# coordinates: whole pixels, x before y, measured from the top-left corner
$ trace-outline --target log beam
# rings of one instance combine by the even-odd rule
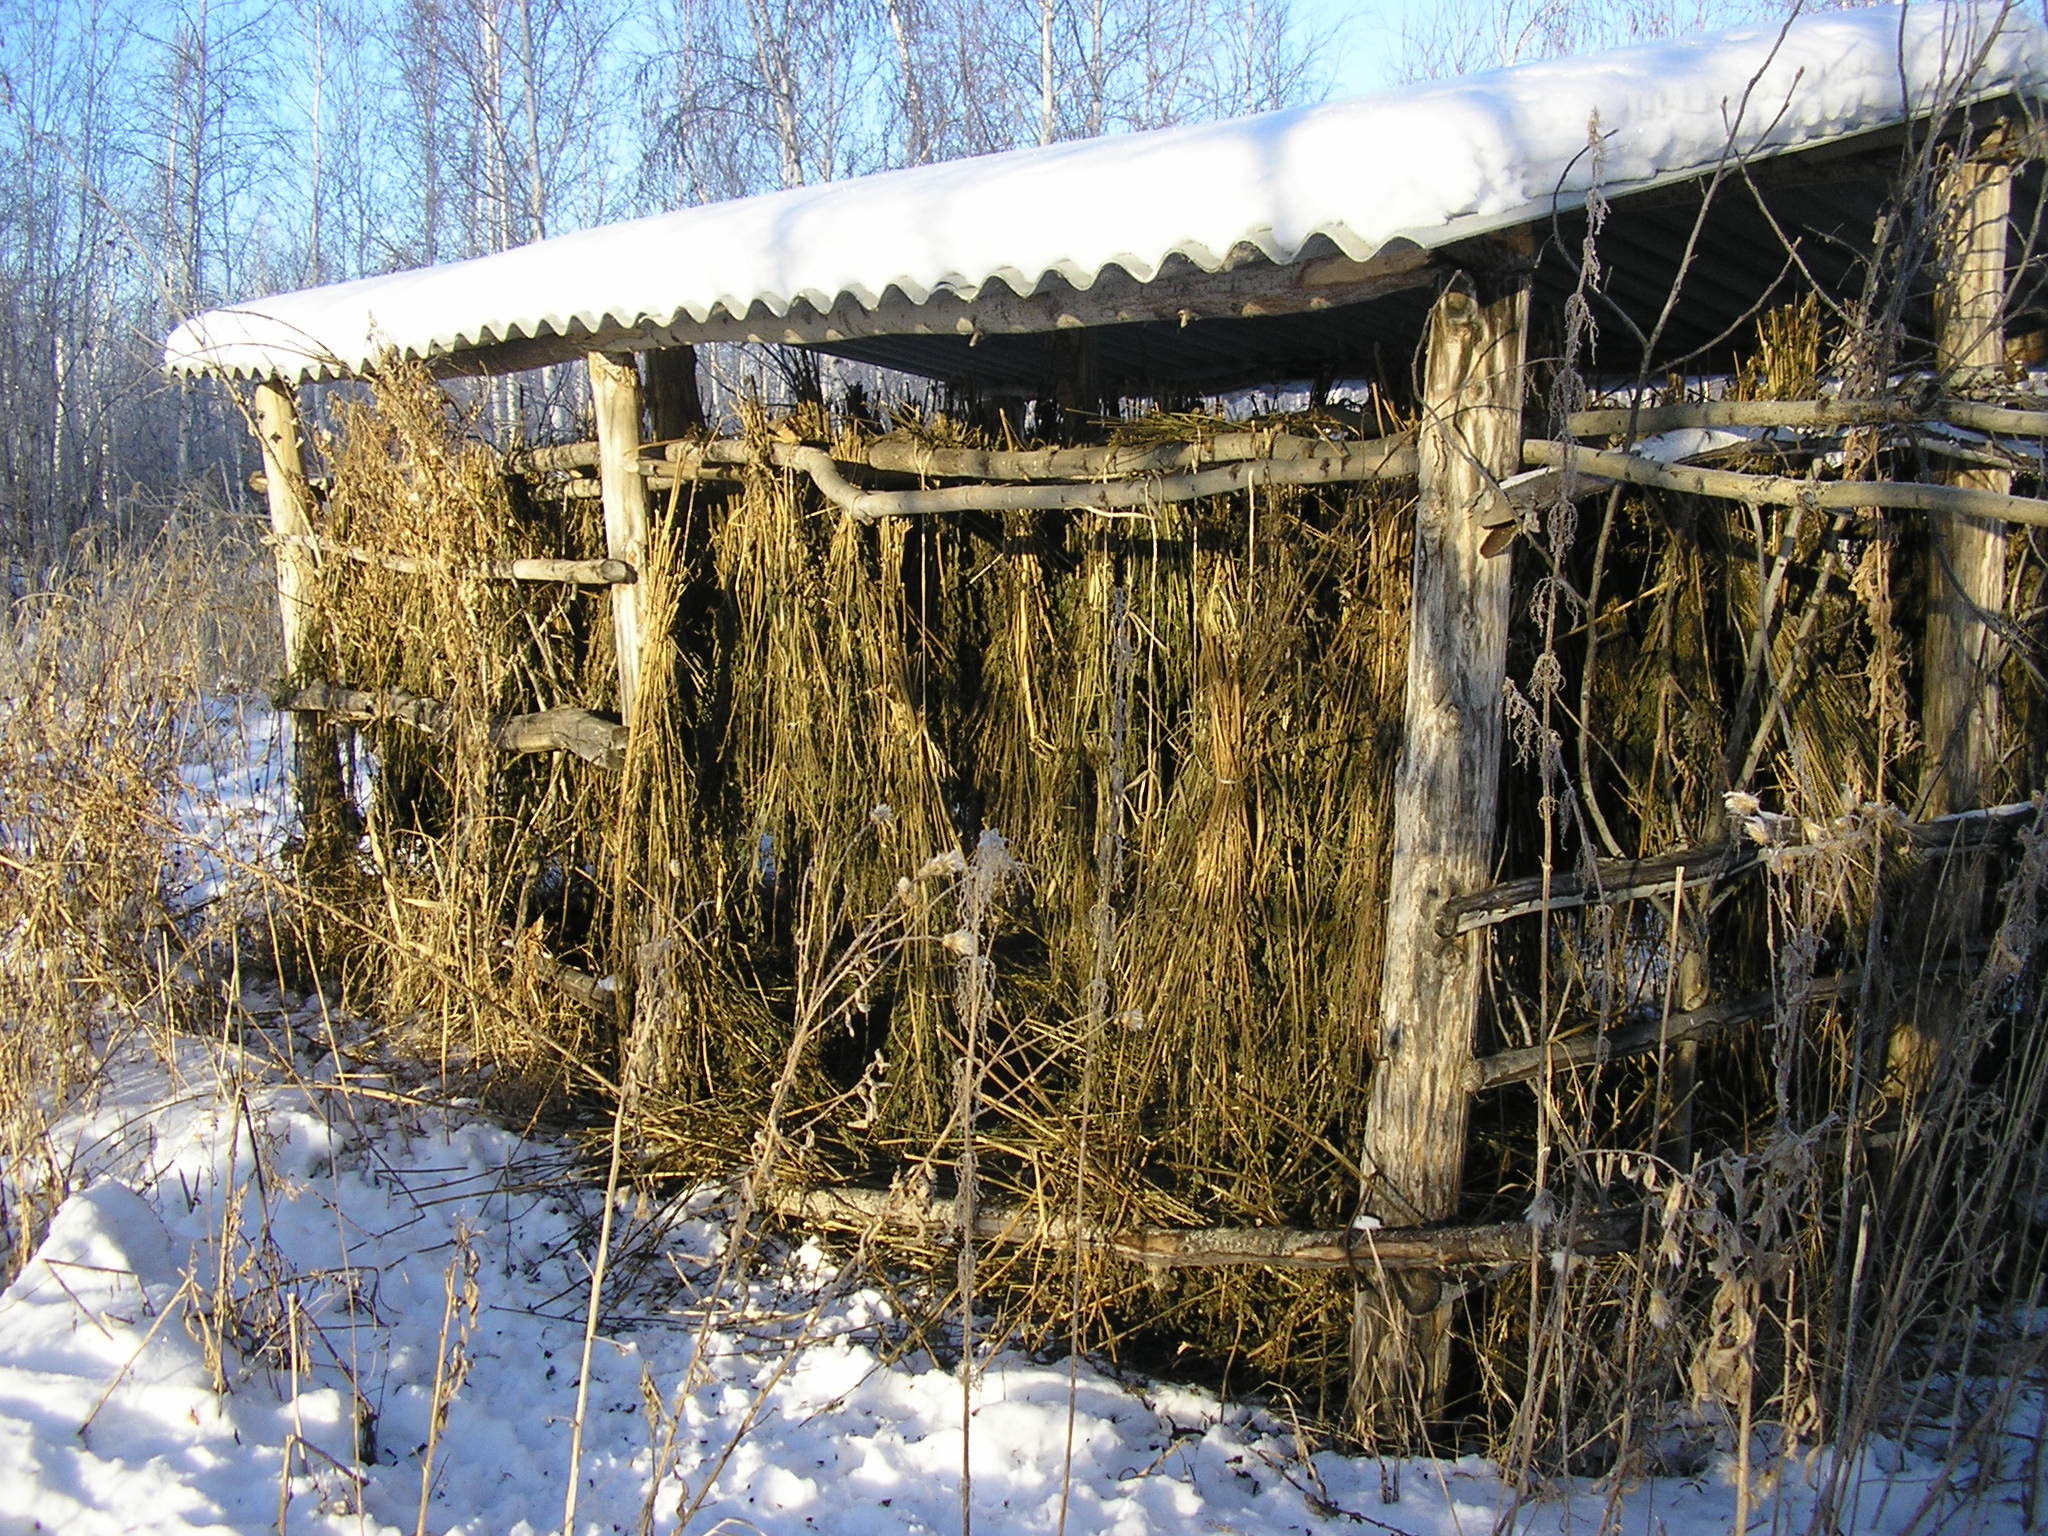
[[[615,586],[636,581],[636,571],[622,560],[583,560],[543,557],[528,557],[491,561],[462,570],[422,557],[377,550],[316,535],[282,535],[276,541],[302,547],[317,558],[336,558],[417,576],[432,571],[475,575],[486,579],[536,583],[558,583],[581,586]]]
[[[1203,440],[1085,447],[993,450],[936,446],[912,437],[891,435],[867,444],[866,463],[874,469],[929,478],[1029,482],[1101,480],[1182,472],[1216,464],[1262,459],[1289,462],[1322,458],[1334,450],[1346,456],[1390,460],[1406,455],[1407,473],[1413,474],[1412,434],[1397,434],[1383,439],[1337,443],[1307,436],[1270,432],[1228,431]]]
[[[1129,510],[1234,493],[1263,486],[1328,484],[1402,478],[1413,472],[1413,459],[1398,448],[1377,442],[1365,444],[1330,444],[1322,454],[1296,460],[1252,459],[1182,474],[1083,484],[1025,485],[967,485],[928,490],[884,491],[861,489],[846,479],[831,456],[817,448],[792,448],[788,464],[807,473],[825,497],[858,521],[979,511]]]
[[[1516,878],[1446,900],[1436,917],[1438,936],[1448,939],[1519,917],[1636,900],[1674,897],[1682,881],[1689,903],[1703,890],[1761,867],[1767,854],[1774,858],[1797,857],[1802,849],[1824,848],[1837,841],[1831,829],[1819,828],[1815,837],[1804,824],[1789,818],[1775,818],[1766,826],[1759,817],[1750,821],[1751,835],[1722,843],[1686,848],[1647,859],[1598,859],[1589,878],[1566,872]],[[2005,844],[2022,828],[2039,823],[2043,807],[2024,801],[1913,822],[1878,807],[1882,828],[1903,838],[1909,855],[1922,858]]]
[[[1684,428],[1742,428],[1823,431],[1882,425],[1910,425],[1941,422],[1990,435],[2023,438],[2048,438],[2048,411],[1991,404],[1971,400],[1945,399],[1925,403],[1903,400],[1820,399],[1804,401],[1752,400],[1687,401],[1638,407],[1599,407],[1572,413],[1567,420],[1571,437],[1581,439],[1629,434],[1641,437]]]
[[[1170,476],[1214,466],[1271,460],[1278,464],[1335,464],[1372,466],[1374,478],[1401,478],[1415,474],[1414,435],[1402,433],[1379,439],[1339,442],[1288,434],[1235,431],[1196,441],[1092,447],[995,450],[937,447],[911,437],[887,436],[867,444],[862,457],[831,458],[836,470],[861,467],[922,478],[1035,483],[1088,481],[1098,483],[1134,477]],[[761,448],[737,438],[662,443],[659,462],[643,466],[658,476],[665,469],[689,477],[711,468],[730,469],[765,462],[781,468],[798,467],[803,456],[822,450],[797,444],[770,443]]]
[[[535,973],[540,980],[565,996],[598,1013],[612,1013],[617,1001],[617,985],[615,977],[600,977],[545,956],[538,956],[534,962]]]
[[[1764,847],[1753,842],[1737,841],[1639,860],[1597,860],[1591,879],[1567,873],[1519,878],[1446,900],[1435,917],[1437,936],[1447,940],[1521,916],[1673,895],[1682,881],[1688,893],[1755,868],[1762,858]]]
[[[601,767],[615,770],[623,764],[627,727],[591,712],[574,708],[558,708],[490,721],[486,734],[491,745],[513,754],[565,751]],[[356,689],[316,681],[287,694],[278,704],[287,710],[325,714],[332,719],[356,724],[398,722],[435,735],[446,735],[455,727],[456,717],[449,704],[396,689]]]
[[[1047,1243],[1082,1248],[1160,1269],[1246,1267],[1350,1272],[1367,1276],[1380,1272],[1424,1272],[1525,1261],[1534,1254],[1565,1251],[1583,1254],[1622,1252],[1635,1246],[1642,1218],[1635,1212],[1611,1213],[1540,1232],[1521,1222],[1411,1229],[1178,1228],[1142,1227],[1123,1229],[1090,1225],[1077,1230],[1071,1216],[1042,1214],[1033,1208],[977,1206],[973,1224],[976,1241],[1011,1244]],[[786,1189],[769,1194],[766,1205],[783,1218],[824,1228],[863,1232],[889,1231],[944,1244],[958,1238],[961,1215],[955,1200],[913,1198],[893,1190],[847,1187],[832,1189]]]
[[[1817,510],[1851,513],[1870,508],[1926,512],[1947,518],[2048,526],[2048,500],[2019,496],[1975,485],[1877,481],[1817,481],[1789,476],[1752,474],[1658,461],[1619,451],[1594,449],[1552,440],[1532,439],[1521,445],[1525,462],[1534,466],[1567,468],[1580,478],[1616,481],[1756,505],[1799,506]]]
[[[512,467],[518,470],[537,472],[569,472],[596,468],[600,459],[599,445],[594,441],[516,449],[509,456]]]
[[[1536,1046],[1511,1048],[1477,1060],[1471,1086],[1475,1093],[1493,1091],[1512,1084],[1537,1080],[1548,1071],[1558,1071],[1705,1041],[1746,1023],[1772,1015],[1778,1000],[1768,991],[1679,1012],[1666,1019],[1558,1039]],[[1817,981],[1806,995],[1813,998],[1837,996],[1844,989],[1838,980]]]
[[[1453,1214],[1462,1180],[1483,945],[1439,938],[1434,921],[1444,901],[1483,882],[1491,864],[1504,736],[1502,708],[1510,593],[1508,562],[1488,559],[1477,513],[1499,495],[1498,482],[1519,467],[1528,288],[1522,280],[1488,303],[1461,280],[1448,287],[1429,316],[1426,345],[1404,739],[1397,775],[1378,1032],[1361,1166],[1366,1179],[1359,1214],[1390,1228],[1430,1224]],[[1351,1352],[1353,1416],[1367,1444],[1382,1444],[1413,1427],[1416,1404],[1426,1419],[1440,1411],[1448,1363],[1448,1310],[1422,1292],[1365,1285],[1356,1294]]]

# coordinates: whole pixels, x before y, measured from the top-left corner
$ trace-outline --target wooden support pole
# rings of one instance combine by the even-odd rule
[[[648,491],[637,466],[641,442],[641,392],[638,368],[633,357],[591,352],[587,359],[599,456],[598,466],[606,528],[607,557],[641,570],[649,531]],[[619,712],[622,723],[632,724],[639,675],[640,631],[640,599],[637,585],[621,585],[610,588],[619,682]]]
[[[1928,531],[1927,602],[1922,648],[1920,815],[1974,809],[1992,789],[1997,775],[2002,706],[1999,674],[2005,651],[1995,629],[2006,609],[2007,529],[1989,517],[1957,516],[1936,520]],[[2011,198],[2010,167],[1997,159],[1957,159],[1942,176],[1935,298],[1937,368],[1952,390],[2001,379],[2004,364],[2003,321]],[[1938,863],[1920,873],[1904,909],[1921,968],[1969,945],[1982,910],[1984,864],[1977,858]],[[1960,1003],[1953,989],[1921,984],[1888,1040],[1887,1074],[1892,1087],[1911,1099],[1932,1083]],[[1964,494],[2008,494],[2011,474],[2001,469],[1964,469],[1946,477]]]
[[[642,355],[648,438],[653,441],[665,441],[703,430],[707,424],[697,376],[695,348],[690,346],[676,346],[651,350]]]
[[[1102,383],[1099,370],[1097,337],[1093,329],[1075,328],[1056,332],[1051,339],[1050,349],[1055,369],[1050,404],[1062,420],[1073,418],[1077,425],[1102,411]]]
[[[1923,649],[1924,682],[1922,722],[1926,746],[1920,813],[1930,817],[1978,805],[1996,770],[2001,707],[1998,673],[2002,652],[1991,623],[2005,608],[2007,533],[2002,522],[1965,515],[1937,520],[1929,536],[1929,605]],[[1937,367],[1945,379],[1965,386],[1999,377],[2004,361],[2003,327],[2011,188],[2010,167],[2001,161],[1978,159],[1958,162],[1943,179],[1943,228],[1935,297]],[[2000,495],[2009,494],[2011,475],[1999,469],[1968,469],[1947,477],[1957,487]]]
[[[300,682],[318,575],[314,557],[305,542],[313,537],[314,493],[308,478],[303,428],[292,389],[282,381],[264,380],[254,387],[250,409],[264,463],[265,489],[275,555],[285,679]],[[300,856],[305,874],[314,879],[346,862],[359,831],[343,771],[342,744],[336,732],[314,713],[292,712],[287,717],[293,786],[301,824]]]
[[[295,679],[301,658],[312,590],[317,577],[311,554],[302,541],[313,536],[312,514],[313,494],[308,480],[301,425],[292,390],[281,382],[268,380],[258,383],[253,391],[252,412],[264,464],[266,498],[276,553],[276,572],[286,675]]]
[[[1486,558],[1478,513],[1499,481],[1519,468],[1528,292],[1525,280],[1488,302],[1460,279],[1441,295],[1427,326],[1404,741],[1397,774],[1379,1023],[1361,1168],[1366,1176],[1359,1215],[1391,1228],[1440,1222],[1455,1212],[1463,1169],[1484,942],[1441,938],[1435,921],[1446,900],[1479,887],[1490,873],[1504,736],[1502,705],[1510,596],[1509,561]],[[1363,1440],[1376,1445],[1400,1438],[1440,1412],[1448,1357],[1447,1313],[1434,1280],[1422,1275],[1398,1286],[1362,1286],[1356,1295],[1351,1353],[1353,1414]]]

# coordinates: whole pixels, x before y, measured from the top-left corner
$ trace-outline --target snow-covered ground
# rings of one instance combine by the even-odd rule
[[[571,1452],[595,1195],[569,1178],[567,1153],[348,1067],[316,1005],[242,1023],[243,1041],[130,1042],[63,1133],[78,1190],[59,1209],[38,1255],[0,1300],[0,1527],[8,1531],[414,1531],[427,1480],[426,1530],[483,1533],[559,1530]],[[711,1531],[950,1531],[959,1527],[962,1397],[958,1377],[920,1353],[887,1364],[890,1308],[873,1288],[842,1285],[815,1247],[780,1250],[745,1282],[720,1285],[724,1208],[709,1196],[660,1210],[622,1200],[615,1240],[632,1262],[591,1352],[577,1527],[635,1531],[651,1499],[655,1529]],[[1194,1391],[1000,1356],[976,1384],[971,1418],[974,1528],[989,1533],[1055,1531],[1075,1532],[1384,1530],[1490,1532],[1511,1498],[1492,1468],[1474,1459],[1389,1465],[1323,1452],[1306,1458],[1280,1419]],[[1522,1504],[1523,1529],[1669,1532],[1727,1531],[1735,1510],[1732,1469],[1723,1463],[1692,1480],[1555,1488]],[[1905,1530],[1936,1469],[1896,1455],[1865,1492],[1856,1530]],[[1758,1510],[1769,1529],[1803,1529],[1813,1494],[1791,1477]],[[2022,1531],[2017,1490],[1969,1509],[1972,1529]],[[446,1425],[431,1430],[439,1378]]]
[[[600,1191],[574,1177],[568,1148],[495,1125],[472,1107],[418,1089],[378,1055],[365,1029],[310,1002],[248,994],[210,1038],[131,1035],[113,1044],[95,1093],[58,1122],[51,1154],[71,1186],[35,1256],[0,1298],[0,1532],[541,1532],[563,1528]],[[1475,1459],[1386,1463],[1304,1448],[1281,1417],[1193,1390],[1005,1354],[985,1364],[964,1414],[960,1379],[923,1352],[899,1353],[889,1300],[815,1246],[763,1246],[742,1275],[725,1262],[732,1229],[723,1195],[711,1189],[661,1207],[622,1194],[614,1215],[612,1283],[591,1349],[578,1475],[578,1531],[945,1532],[960,1528],[963,1421],[971,1442],[973,1527],[985,1532],[1314,1531],[1440,1533],[1614,1531],[1681,1536],[1729,1530],[1738,1509],[1732,1463],[1719,1459],[1691,1479],[1556,1484],[1516,1499],[1492,1466]],[[1929,1457],[1881,1443],[1863,1453],[1857,1496],[1838,1529],[2023,1531],[2024,1487],[1992,1484],[1963,1504]],[[230,766],[188,775],[187,817],[265,831],[262,778]],[[1752,1529],[1808,1529],[1827,1459],[1759,1469]],[[2006,1428],[2037,1448],[2043,1425],[2039,1393],[2024,1397]],[[253,753],[276,739],[260,719],[234,726]]]

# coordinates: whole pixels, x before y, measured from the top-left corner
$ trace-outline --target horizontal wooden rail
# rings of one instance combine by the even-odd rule
[[[875,469],[930,478],[1034,483],[1107,479],[1183,472],[1217,464],[1262,460],[1289,462],[1323,458],[1332,448],[1369,454],[1396,454],[1412,444],[1412,433],[1368,442],[1337,443],[1290,433],[1222,432],[1206,440],[1071,448],[1046,448],[1009,451],[938,447],[911,437],[884,437],[867,445],[866,464]]]
[[[1793,852],[1820,846],[1843,833],[1831,828],[1811,828],[1797,819],[1759,814],[1744,818],[1745,835],[1724,843],[1694,847],[1642,860],[1597,859],[1592,878],[1561,871],[1551,874],[1547,891],[1541,875],[1506,881],[1444,903],[1434,925],[1444,940],[1522,916],[1673,894],[1681,875],[1688,890],[1743,874],[1759,865],[1767,851]],[[1875,806],[1870,813],[1872,822],[1924,852],[1948,852],[2000,843],[2044,815],[2044,806],[2025,801],[1914,822]]]
[[[1667,463],[1622,452],[1534,438],[1523,443],[1524,461],[1533,466],[1566,468],[1581,478],[1621,482],[1756,505],[1800,506],[1818,510],[1852,512],[1867,508],[1917,511],[1940,515],[1964,515],[2031,526],[2048,526],[2048,501],[1957,486],[1890,481],[1817,481],[1788,476],[1755,474]]]
[[[1503,882],[1463,897],[1452,898],[1440,909],[1434,926],[1444,940],[1523,916],[1672,894],[1682,873],[1688,890],[1747,871],[1760,861],[1763,848],[1747,841],[1692,848],[1653,858],[1637,860],[1598,859],[1592,878],[1560,871],[1552,874],[1547,884],[1541,875]]]
[[[599,447],[595,441],[514,449],[508,455],[508,462],[516,469],[536,472],[594,470],[599,461]]]
[[[616,559],[580,559],[528,557],[489,561],[467,569],[421,557],[376,550],[315,535],[285,535],[276,541],[302,547],[322,558],[337,558],[407,574],[425,574],[431,571],[455,574],[473,574],[486,579],[599,587],[632,584],[638,576],[630,564]]]
[[[1566,420],[1573,438],[1634,434],[1641,436],[1688,428],[1779,428],[1813,431],[1880,425],[1912,425],[1938,421],[1988,434],[2035,438],[2048,437],[2048,411],[2010,407],[1963,400],[1932,401],[1819,399],[1802,401],[1729,400],[1677,402],[1631,408],[1601,407],[1572,413]]]
[[[807,473],[834,504],[866,521],[883,517],[977,511],[1127,509],[1229,493],[1254,486],[1323,484],[1413,477],[1416,472],[1413,433],[1341,443],[1292,434],[1236,430],[1199,441],[1017,450],[939,447],[901,434],[874,440],[861,449],[835,454],[808,444],[727,439],[689,439],[643,445],[640,467],[655,487],[664,489],[684,480],[726,477],[756,463]],[[934,490],[878,490],[852,484],[845,472],[863,469],[922,478],[985,482]],[[586,465],[589,444],[533,451],[524,460],[535,468],[570,469]],[[555,494],[588,498],[597,495],[595,480],[573,479],[552,488]]]
[[[492,745],[512,754],[566,751],[598,766],[615,770],[623,764],[628,731],[624,725],[582,709],[560,708],[490,721],[487,736]],[[400,722],[434,735],[446,735],[455,725],[455,714],[448,704],[395,689],[365,690],[314,682],[277,700],[278,707],[287,711],[324,713],[342,721],[361,723]]]
[[[1083,1226],[1080,1246],[1156,1268],[1254,1267],[1355,1272],[1434,1270],[1515,1262],[1550,1253],[1606,1254],[1634,1249],[1642,1218],[1639,1212],[1618,1212],[1537,1229],[1524,1222],[1400,1229],[1180,1228],[1146,1227],[1124,1230]],[[774,1191],[765,1202],[779,1216],[824,1227],[864,1231],[892,1231],[942,1242],[958,1234],[959,1210],[955,1200],[917,1199],[894,1191],[848,1188]],[[1029,1208],[976,1206],[974,1236],[984,1242],[1073,1244],[1076,1230],[1070,1217],[1044,1216]]]
[[[2001,843],[2043,816],[2044,806],[2033,801],[2021,801],[1994,807],[1957,812],[1923,822],[1900,822],[1900,828],[1914,845],[1927,850],[1958,850]]]
[[[964,485],[932,490],[877,491],[850,484],[831,457],[819,449],[796,449],[790,456],[790,466],[806,472],[824,496],[857,520],[981,511],[1132,510],[1232,493],[1257,487],[1358,482],[1412,477],[1416,472],[1413,445],[1379,443],[1329,446],[1321,455],[1295,460],[1251,459],[1191,472],[1112,481],[1032,485]]]
[[[267,495],[270,487],[270,476],[261,470],[250,473],[246,482],[251,492],[258,495]],[[303,483],[316,498],[324,498],[331,490],[331,481],[325,476],[306,477]]]
[[[1400,478],[1415,474],[1413,434],[1339,443],[1287,434],[1236,431],[1201,442],[1009,451],[939,448],[909,438],[883,438],[869,444],[862,454],[835,455],[815,446],[778,441],[759,445],[737,439],[682,440],[643,449],[643,468],[653,474],[692,475],[705,470],[737,468],[759,463],[807,471],[821,460],[842,476],[845,468],[863,468],[930,478],[1017,482],[1057,493],[1082,487],[1047,482],[1086,482],[1085,489],[1097,492],[1124,479],[1150,487],[1191,471],[1222,466],[1296,466],[1268,483],[1318,483],[1322,480]],[[954,489],[1014,497],[1016,491],[990,485]],[[1006,501],[980,510],[1030,509],[1031,504]],[[867,494],[913,496],[942,493],[905,491]],[[942,504],[925,510],[976,510]]]
[[[1557,1039],[1542,1045],[1507,1049],[1473,1060],[1466,1084],[1474,1094],[1540,1078],[1545,1071],[1585,1066],[1703,1040],[1773,1013],[1777,1000],[1773,993],[1760,992],[1672,1015],[1668,1018]],[[1830,1000],[1856,984],[1855,978],[1825,978],[1814,981],[1807,997]]]
[[[535,961],[536,973],[541,981],[573,1000],[597,1012],[608,1013],[615,1009],[617,1002],[617,985],[614,977],[600,977],[543,955]]]

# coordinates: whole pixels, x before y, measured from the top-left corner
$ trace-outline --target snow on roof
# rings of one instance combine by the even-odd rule
[[[1147,283],[1176,255],[1213,274],[1256,253],[1282,265],[1331,247],[1360,263],[1405,243],[1427,250],[1578,206],[1596,181],[1609,198],[1706,173],[1727,158],[1810,148],[1974,99],[2048,89],[2048,30],[2006,6],[1920,4],[1808,16],[1785,28],[1749,29],[1544,63],[1214,124],[1067,143],[756,196],[569,234],[482,258],[323,287],[208,312],[178,327],[165,346],[173,371],[304,378],[367,370],[388,347],[410,357],[442,356],[524,339],[632,332],[678,342],[767,332],[763,322],[816,312],[1028,294],[1056,279],[1084,292],[1112,267]]]

